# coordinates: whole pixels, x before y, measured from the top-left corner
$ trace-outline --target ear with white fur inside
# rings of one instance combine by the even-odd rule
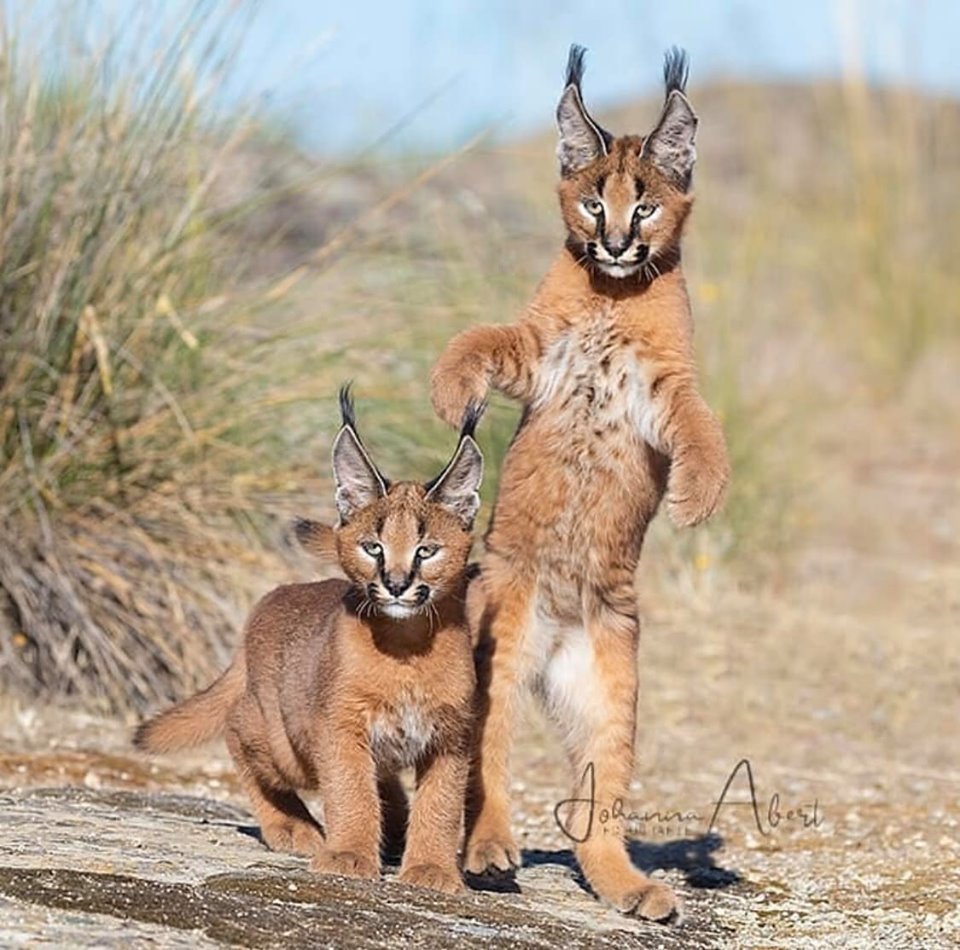
[[[438,477],[426,485],[427,491],[426,499],[447,508],[459,517],[467,528],[471,528],[480,505],[479,491],[483,474],[483,461],[482,454],[474,438],[475,429],[485,409],[485,404],[471,403],[465,411],[461,428],[460,441],[452,459]]]
[[[612,137],[595,122],[588,112],[582,100],[581,85],[585,48],[573,44],[570,50],[567,68],[566,85],[557,109],[557,120],[560,137],[557,151],[562,175],[567,176],[576,172],[607,154]]]
[[[688,71],[686,52],[674,48],[666,54],[664,68],[665,89],[666,95],[663,110],[656,126],[643,142],[642,156],[648,158],[683,193],[689,190],[696,157],[695,139],[698,123],[698,119],[685,93]]]
[[[360,440],[355,428],[355,419],[348,385],[340,389],[340,402],[343,424],[335,440],[333,448],[333,468],[336,484],[336,502],[342,523],[346,523],[355,513],[386,494],[389,483],[378,470]]]

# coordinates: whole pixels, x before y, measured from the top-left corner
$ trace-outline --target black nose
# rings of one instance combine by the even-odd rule
[[[605,248],[611,256],[618,257],[626,251],[631,242],[629,236],[625,240],[619,243],[607,240],[604,243]]]
[[[387,591],[394,597],[399,597],[410,585],[410,578],[405,575],[387,574],[382,577],[383,584]]]

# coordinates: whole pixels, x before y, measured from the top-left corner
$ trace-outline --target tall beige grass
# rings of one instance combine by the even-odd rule
[[[242,307],[215,309],[216,297],[229,288],[236,254],[218,220],[230,209],[214,208],[210,188],[252,127],[244,119],[222,122],[214,100],[225,50],[215,37],[232,37],[238,15],[227,3],[190,6],[159,32],[153,6],[123,23],[125,45],[135,47],[138,28],[157,38],[152,55],[125,61],[114,42],[92,50],[84,43],[80,19],[66,3],[56,49],[31,47],[24,22],[0,22],[0,569],[0,677],[10,685],[114,708],[151,705],[181,680],[207,676],[221,661],[237,620],[227,578],[255,558],[235,519],[250,503],[237,486],[253,467],[236,432],[244,364]],[[246,426],[257,425],[253,406],[243,415]]]

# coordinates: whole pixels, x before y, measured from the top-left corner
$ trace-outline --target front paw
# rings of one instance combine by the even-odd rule
[[[467,846],[464,863],[467,871],[476,875],[509,873],[520,866],[520,852],[513,838],[508,834],[474,837]]]
[[[431,377],[431,400],[437,415],[445,422],[455,428],[460,428],[467,406],[471,403],[480,403],[485,399],[488,387],[485,378],[477,371],[461,364],[448,368],[441,362],[435,367]]]
[[[354,851],[326,849],[315,855],[311,863],[311,870],[318,873],[365,879],[373,879],[379,876],[379,864],[375,857],[366,856]]]
[[[725,450],[722,445],[712,451],[688,450],[674,459],[667,488],[667,506],[670,517],[678,527],[693,527],[711,517],[721,506],[725,498],[730,472]]]
[[[462,894],[465,890],[462,879],[456,867],[446,868],[438,864],[422,863],[403,868],[397,879],[402,883],[418,887],[422,887],[449,894]]]

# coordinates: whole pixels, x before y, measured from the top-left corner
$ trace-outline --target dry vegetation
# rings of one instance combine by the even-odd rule
[[[449,434],[431,417],[425,372],[447,337],[472,322],[513,318],[558,245],[552,136],[495,148],[481,144],[432,164],[411,161],[317,169],[283,145],[265,143],[251,122],[213,120],[212,97],[230,45],[208,48],[219,6],[175,27],[160,66],[128,72],[119,86],[110,56],[76,56],[55,86],[7,23],[0,47],[0,678],[17,689],[115,710],[146,708],[205,679],[223,661],[250,599],[292,572],[283,526],[295,509],[328,512],[327,448],[333,425],[332,395],[342,379],[355,378],[365,428],[389,471],[404,476],[431,471],[449,452]],[[872,441],[909,429],[939,440],[957,418],[960,390],[954,376],[960,320],[960,274],[954,265],[960,226],[960,111],[955,103],[853,86],[692,88],[702,122],[697,205],[686,257],[706,388],[724,418],[736,474],[725,516],[686,537],[659,523],[651,540],[647,584],[676,598],[726,589],[784,590],[824,548],[868,549],[882,541],[877,513],[863,510],[853,481],[832,477]],[[496,401],[482,433],[493,473],[516,419],[514,409]],[[644,103],[606,117],[614,130],[643,129],[654,114]]]
[[[257,364],[259,341],[242,326],[247,301],[221,305],[238,257],[225,227],[241,207],[215,206],[213,184],[253,128],[241,118],[227,129],[212,122],[211,100],[228,37],[228,14],[199,5],[163,37],[149,63],[126,62],[116,48],[90,49],[65,28],[58,73],[52,72],[49,49],[32,50],[11,22],[0,33],[0,628],[0,675],[11,686],[116,709],[152,703],[183,678],[210,675],[239,617],[230,589],[251,581],[255,567],[243,521],[251,515],[250,491],[261,484],[251,447],[256,444],[263,394],[247,388],[247,366]],[[133,31],[155,27],[147,12],[124,26]]]

